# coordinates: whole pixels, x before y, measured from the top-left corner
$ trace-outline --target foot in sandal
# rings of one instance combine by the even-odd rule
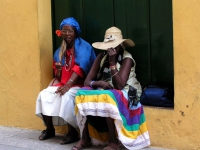
[[[76,146],[73,146],[71,150],[82,150],[84,148],[92,146],[91,141],[85,141],[83,139],[79,140],[79,141]]]
[[[102,150],[121,150],[122,148],[121,144],[114,143],[110,143]]]

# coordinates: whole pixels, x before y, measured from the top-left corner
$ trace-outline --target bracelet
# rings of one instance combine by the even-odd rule
[[[117,68],[115,67],[109,69],[114,70]]]
[[[111,76],[111,78],[118,74],[118,72],[115,73],[115,74]]]
[[[68,80],[71,81],[73,83],[75,82],[71,79]]]
[[[70,88],[68,84],[64,84],[67,85],[68,88],[70,89]]]
[[[95,81],[91,81],[90,83],[90,87],[93,88],[92,85]]]
[[[115,67],[117,65],[112,65],[114,66],[109,66],[111,67]]]
[[[108,67],[112,70],[115,70],[116,69],[116,65],[115,65]]]

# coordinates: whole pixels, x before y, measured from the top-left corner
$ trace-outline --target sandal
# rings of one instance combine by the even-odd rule
[[[73,146],[71,150],[84,150],[82,149],[88,147],[92,146],[92,143],[90,142],[85,145],[83,141],[84,140],[79,140],[78,144],[77,145],[79,144],[81,147],[75,146]]]
[[[45,140],[55,136],[55,129],[47,129],[42,131],[40,137],[39,135],[39,140]]]
[[[73,146],[71,150],[83,150],[83,149],[76,146]]]
[[[68,134],[67,136],[66,134],[66,138],[62,139],[60,142],[61,145],[73,143],[79,140],[79,139],[77,135],[75,136]]]
[[[104,148],[102,149],[105,150],[118,150],[122,149],[122,146],[120,144],[118,145],[114,143],[110,143]]]

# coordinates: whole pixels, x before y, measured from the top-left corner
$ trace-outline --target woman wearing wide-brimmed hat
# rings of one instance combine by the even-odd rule
[[[133,41],[129,39],[123,39],[121,30],[116,27],[112,27],[108,29],[107,28],[103,42],[96,42],[92,44],[93,47],[104,51],[98,55],[84,83],[84,87],[79,90],[76,95],[76,116],[81,135],[81,140],[71,149],[78,150],[91,145],[91,144],[98,145],[106,145],[105,150],[110,150],[119,149],[123,146],[130,150],[135,149],[139,149],[150,145],[150,140],[147,128],[145,116],[143,108],[140,102],[140,98],[142,91],[140,83],[136,80],[135,68],[136,64],[130,53],[125,50],[125,47],[135,45]]]
[[[46,130],[43,130],[41,135],[39,137],[40,140],[45,140],[55,136],[55,131],[54,126],[63,125],[68,125],[68,133],[65,138],[61,142],[61,144],[66,144],[74,142],[80,139],[77,131],[78,127],[74,112],[75,98],[76,93],[83,85],[85,79],[89,71],[96,56],[93,49],[91,45],[80,37],[81,30],[79,24],[72,16],[63,20],[60,25],[60,30],[56,31],[57,35],[62,37],[63,40],[61,45],[54,54],[53,63],[53,67],[55,75],[55,78],[48,87],[40,92],[37,98],[36,107],[36,115],[40,117],[44,122],[46,126]]]

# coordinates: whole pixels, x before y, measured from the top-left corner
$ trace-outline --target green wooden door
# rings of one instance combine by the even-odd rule
[[[54,33],[55,29],[59,29],[59,25],[62,19],[72,16],[77,19],[80,24],[82,31],[81,37],[90,43],[99,41],[103,41],[104,34],[106,29],[112,26],[115,26],[121,29],[123,34],[124,38],[130,38],[135,42],[136,46],[131,48],[126,48],[133,56],[136,62],[136,70],[137,78],[143,86],[150,83],[161,83],[169,85],[173,87],[174,82],[173,61],[173,45],[172,10],[172,0],[165,1],[155,0],[141,0],[143,1],[135,0],[88,0],[52,0],[53,40],[53,45],[54,51],[58,48],[61,42],[61,39],[56,37]],[[97,55],[101,50],[95,50]]]

